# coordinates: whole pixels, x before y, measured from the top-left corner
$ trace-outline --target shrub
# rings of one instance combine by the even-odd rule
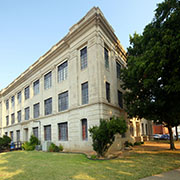
[[[1,138],[0,139],[0,151],[4,150],[9,149],[9,146],[11,145],[9,145],[11,141],[11,138],[5,135]]]
[[[141,142],[136,142],[135,141],[134,146],[141,145]]]
[[[59,151],[63,151],[63,149],[64,149],[62,145],[60,143],[59,147]]]
[[[58,145],[57,147],[54,143],[50,143],[52,144],[50,145],[48,151],[51,152],[59,152],[60,151]]]
[[[113,143],[115,139],[115,134],[120,133],[118,134],[122,134],[126,132],[127,128],[126,122],[125,121],[123,117],[120,118],[114,117],[110,120],[100,120],[100,125],[98,126],[93,126],[93,127],[89,129],[90,135],[92,136],[93,144],[92,143],[93,148],[97,153],[98,157],[100,156],[104,156],[106,152],[107,152],[109,148]]]
[[[31,134],[30,141],[30,145],[35,145],[35,146],[40,144],[40,142],[36,136],[32,135]]]
[[[130,142],[126,141],[125,141],[124,145],[126,146],[124,147],[129,147],[134,145]]]
[[[33,151],[35,149],[35,145],[32,145],[30,142],[26,142],[22,144],[22,149],[23,149],[27,151]]]
[[[91,159],[97,159],[97,156],[95,155],[91,155]]]

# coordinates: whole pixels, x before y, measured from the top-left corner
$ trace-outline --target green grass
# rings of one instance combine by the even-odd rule
[[[78,180],[114,180],[123,179],[134,180],[173,169],[180,167],[180,151],[172,151],[166,152],[162,151],[161,153],[151,152],[132,152],[124,157],[119,159],[98,161],[92,160],[87,159],[85,155],[77,154],[48,153],[34,151],[30,152],[22,151],[18,151],[14,152],[0,153],[0,180],[69,180],[73,179]]]

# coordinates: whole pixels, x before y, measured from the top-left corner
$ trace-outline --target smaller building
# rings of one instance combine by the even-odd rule
[[[153,124],[153,134],[169,134],[168,128],[161,124]]]

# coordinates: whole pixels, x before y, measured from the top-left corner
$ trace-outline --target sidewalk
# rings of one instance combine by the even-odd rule
[[[177,170],[171,170],[171,171],[156,175],[148,177],[141,179],[139,180],[179,180],[180,178],[180,169],[175,169]]]

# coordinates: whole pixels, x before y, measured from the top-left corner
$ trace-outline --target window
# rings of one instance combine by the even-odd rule
[[[14,107],[15,103],[15,101],[13,100],[15,100],[13,95],[11,98],[11,106]]]
[[[87,140],[88,138],[87,124],[87,119],[83,119],[81,120],[82,128],[82,140]]]
[[[10,109],[9,108],[9,100],[6,100],[6,110]]]
[[[8,132],[5,132],[5,135],[8,136]]]
[[[45,115],[53,114],[52,113],[52,98],[50,98],[44,101],[44,103]]]
[[[11,114],[11,124],[14,124],[15,122],[15,114],[13,114],[15,113]]]
[[[47,73],[44,77],[44,89],[49,89],[52,85],[52,76],[50,71],[49,73]]]
[[[10,125],[9,124],[9,116],[6,116],[6,126]]]
[[[122,91],[121,93],[118,89],[118,106],[119,104],[120,108],[123,108],[123,104]]]
[[[117,74],[117,78],[120,79],[120,76],[121,66],[119,62],[116,62],[116,68]]]
[[[106,69],[109,69],[109,58],[108,51],[105,47],[104,49],[104,53],[105,65]]]
[[[21,110],[17,112],[17,116],[18,122],[21,122]]]
[[[60,94],[59,93],[58,100],[58,107],[59,111],[62,111],[68,109],[68,91],[65,92]]]
[[[142,135],[144,135],[144,123],[141,124],[142,130]]]
[[[13,131],[10,131],[10,137],[13,142],[14,137],[13,136]]]
[[[30,108],[28,107],[26,108],[25,109],[25,120],[29,120],[30,116]]]
[[[133,137],[134,135],[134,129],[133,124],[130,120],[130,133]]]
[[[22,103],[21,102],[21,92],[18,92],[17,96],[18,104]]]
[[[17,130],[16,133],[16,139],[18,143],[20,140],[20,130]]]
[[[81,86],[82,92],[82,104],[88,104],[89,99],[88,101],[89,97],[88,99],[88,82],[85,82],[87,83],[83,83]]]
[[[59,123],[58,125],[59,133],[59,140],[63,141],[67,141],[68,139],[68,126],[67,122],[63,123]]]
[[[37,139],[38,137],[38,127],[34,127],[33,130],[33,134]]]
[[[29,92],[30,94],[29,90],[29,86],[25,88],[24,92],[25,100],[28,99],[29,99]]]
[[[51,140],[51,125],[47,125],[49,126],[44,126],[44,137],[45,141]]]
[[[145,124],[146,131],[146,135],[148,135],[148,124]]]
[[[87,66],[87,47],[86,47],[80,50],[80,56],[81,66],[81,70],[86,68]]]
[[[67,79],[67,74],[68,62],[67,61],[65,62],[59,66],[58,67],[58,82],[60,82]]]
[[[106,83],[106,98],[109,103],[110,101],[110,85],[107,81]]]
[[[34,95],[40,94],[39,93],[39,80],[38,80],[34,82],[33,85],[33,89]]]
[[[34,118],[38,118],[40,113],[39,114],[40,103],[36,103],[38,104],[34,104],[33,108],[34,112],[33,110],[34,114]]]

